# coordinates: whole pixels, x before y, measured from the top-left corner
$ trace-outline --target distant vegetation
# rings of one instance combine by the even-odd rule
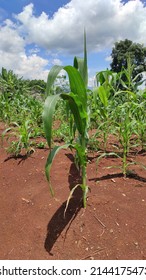
[[[125,67],[126,70],[128,66],[127,62],[129,58],[131,61],[131,65],[133,66],[132,77],[132,78],[136,80],[136,82],[141,81],[143,77],[142,74],[142,73],[146,71],[146,47],[145,47],[141,44],[132,42],[131,40],[126,39],[115,43],[113,50],[112,48],[111,59],[112,57],[111,69],[113,72],[117,72],[117,73],[121,72]],[[125,79],[127,78],[123,76],[122,78]]]

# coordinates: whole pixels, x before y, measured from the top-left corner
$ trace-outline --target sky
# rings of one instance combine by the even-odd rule
[[[37,0],[0,0],[0,69],[3,67],[9,70],[13,70],[17,75],[26,79],[42,79],[46,80],[49,72],[53,65],[73,65],[74,56],[83,56],[83,39],[84,29],[86,29],[88,57],[89,86],[92,86],[95,74],[99,71],[110,68],[111,58],[110,56],[115,42],[127,39],[140,43],[146,46],[146,1],[138,0],[130,0],[128,1],[118,0]]]

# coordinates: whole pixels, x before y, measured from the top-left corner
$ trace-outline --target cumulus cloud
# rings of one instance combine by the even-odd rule
[[[11,21],[6,19],[5,24],[5,25],[1,27],[0,32],[0,36],[1,40],[0,45],[0,68],[4,67],[4,68],[13,70],[16,74],[25,78],[34,79],[45,79],[47,78],[48,70],[45,69],[48,64],[48,60],[41,57],[35,54],[34,52],[30,55],[26,55],[25,44],[26,44],[24,38],[20,36],[16,25]]]
[[[18,73],[26,78],[37,78],[46,77],[48,72],[47,67],[53,64],[61,65],[62,63],[59,56],[62,53],[66,55],[68,54],[77,55],[83,51],[83,35],[84,27],[86,30],[88,51],[98,52],[112,47],[115,41],[127,38],[135,42],[146,44],[146,8],[144,2],[141,0],[130,0],[125,3],[120,0],[90,0],[85,2],[85,0],[71,0],[69,3],[62,7],[51,17],[43,11],[38,17],[35,13],[35,6],[31,3],[23,8],[22,12],[16,15],[13,21],[8,19],[2,23],[0,30],[0,67],[5,67],[14,70]],[[46,50],[49,55],[49,60],[41,56],[41,49]],[[31,47],[31,51],[26,51],[27,47]],[[56,56],[54,60],[54,53],[56,53]],[[109,60],[108,56],[105,61]]]
[[[45,68],[48,64],[48,61],[40,57],[35,54],[28,56],[24,53],[19,56],[20,61],[17,65],[16,70],[15,68],[15,73],[20,75],[26,78],[31,79],[42,79],[47,80],[48,70],[45,70]]]
[[[28,41],[32,42],[49,49],[55,49],[59,51],[66,51],[72,53],[74,53],[82,51],[83,30],[86,28],[88,40],[88,49],[97,51],[111,46],[115,41],[126,38],[144,43],[146,43],[146,8],[141,0],[131,0],[124,4],[121,0],[91,0],[86,2],[83,0],[73,0],[58,10],[51,19],[44,11],[39,17],[35,17],[33,4],[30,4],[24,8],[22,12],[17,15],[16,18],[18,20],[25,31]]]
[[[7,53],[11,53],[11,54],[15,53],[19,53],[23,50],[25,43],[23,39],[18,33],[15,28],[15,26],[12,21],[6,19],[5,24],[0,30],[0,49],[5,51]]]

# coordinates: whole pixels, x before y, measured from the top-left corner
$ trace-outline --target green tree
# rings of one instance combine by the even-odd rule
[[[145,48],[142,44],[136,43],[135,43],[127,39],[126,39],[123,41],[116,42],[114,48],[112,49],[111,58],[112,56],[111,70],[118,73],[119,72],[121,72],[124,68],[127,69],[128,59],[129,57],[131,61],[131,65],[133,65],[132,78],[136,77],[136,75],[138,75],[136,82],[137,80],[137,82],[141,80],[142,80],[142,74],[140,75],[137,74],[139,74],[145,71],[146,71],[146,46]],[[123,79],[125,78],[123,77],[122,77]]]

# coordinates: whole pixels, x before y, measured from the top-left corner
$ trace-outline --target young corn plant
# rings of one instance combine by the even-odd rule
[[[116,114],[119,120],[118,123],[116,120],[114,124],[115,125],[115,129],[114,134],[117,135],[118,133],[118,139],[122,150],[119,154],[119,152],[116,152],[104,153],[99,156],[97,160],[97,167],[99,162],[103,157],[113,156],[118,158],[121,159],[122,163],[123,164],[112,166],[105,167],[108,169],[113,168],[117,168],[121,170],[125,179],[129,172],[128,168],[130,165],[134,165],[137,163],[133,161],[129,162],[128,159],[128,155],[130,148],[130,141],[131,137],[135,132],[136,123],[135,119],[130,118],[129,108],[126,108],[124,103],[124,105],[119,105],[116,109]]]
[[[112,119],[113,114],[113,109],[115,105],[115,100],[114,96],[119,85],[120,81],[120,75],[111,71],[107,70],[99,72],[96,75],[96,80],[97,86],[94,88],[93,93],[94,102],[96,105],[97,110],[99,111],[100,121],[98,120],[97,124],[98,124],[97,128],[97,132],[95,136],[100,134],[101,135],[102,133],[103,137],[104,153],[106,152],[107,148],[107,142],[109,133],[113,128],[112,129],[112,124],[113,120]]]
[[[140,101],[138,95],[137,101],[133,103],[133,114],[135,118],[136,122],[136,126],[137,144],[134,146],[141,146],[141,151],[146,151],[146,113],[145,115],[146,107],[146,98],[145,93],[140,93]]]
[[[130,140],[133,133],[134,133],[135,122],[134,118],[133,120],[130,120],[129,115],[128,117],[128,113],[123,119],[122,121],[118,123],[117,128],[119,135],[119,141],[121,145],[123,150],[122,163],[122,170],[124,177],[126,177],[127,171],[128,166],[134,163],[128,163],[127,161],[127,157],[129,152],[130,146]]]
[[[131,65],[130,56],[127,60],[127,69],[123,69],[122,72],[121,72],[125,80],[121,79],[120,81],[122,85],[123,89],[116,92],[114,96],[120,95],[124,95],[125,99],[125,102],[121,105],[117,106],[115,112],[117,116],[118,121],[115,121],[115,125],[118,132],[119,137],[119,141],[121,145],[123,150],[122,165],[122,171],[125,178],[128,171],[127,170],[128,166],[135,163],[131,163],[127,162],[127,156],[129,152],[130,146],[130,140],[132,135],[135,134],[136,121],[133,114],[133,104],[136,100],[136,91],[137,85],[136,80],[139,75],[139,74],[133,79],[132,80],[132,75],[134,67],[135,66]]]
[[[8,149],[7,147],[7,152],[17,157],[22,151],[24,149],[27,156],[31,154],[34,150],[32,147],[31,137],[32,135],[32,127],[30,123],[30,120],[24,120],[22,124],[20,126],[19,124],[15,122],[11,124],[11,127],[9,127],[3,132],[2,137],[3,138],[5,137],[7,133],[9,133],[7,136],[7,140],[10,140],[10,143]]]
[[[107,141],[109,129],[110,123],[109,108],[109,104],[110,90],[107,84],[103,84],[96,88],[94,88],[93,92],[95,100],[95,102],[97,105],[99,109],[100,119],[101,119],[101,123],[98,128],[97,133],[95,133],[95,136],[99,134],[103,134],[103,138],[104,152],[106,152],[107,145]]]
[[[76,150],[76,157],[81,173],[82,179],[82,183],[77,185],[71,190],[67,203],[65,211],[66,211],[69,201],[74,191],[77,187],[81,187],[83,194],[83,207],[86,208],[86,200],[88,191],[87,180],[87,174],[86,170],[87,164],[87,154],[88,132],[89,116],[88,112],[87,99],[87,88],[88,80],[87,61],[86,40],[86,36],[84,33],[84,57],[83,59],[75,57],[74,60],[74,66],[64,66],[66,67],[58,66],[54,66],[50,71],[48,76],[46,92],[47,96],[44,106],[43,116],[44,128],[47,141],[50,150],[45,167],[45,171],[47,179],[49,183],[51,194],[54,195],[54,192],[50,180],[50,172],[52,163],[56,155],[60,149],[68,148]],[[61,146],[56,146],[51,150],[52,128],[53,114],[55,110],[56,103],[60,98],[67,102],[70,112],[73,117],[74,125],[76,132],[77,138],[68,143]],[[66,93],[62,93],[54,95],[50,95],[51,89],[53,84],[59,73],[62,69],[66,71],[69,79],[70,92]]]

